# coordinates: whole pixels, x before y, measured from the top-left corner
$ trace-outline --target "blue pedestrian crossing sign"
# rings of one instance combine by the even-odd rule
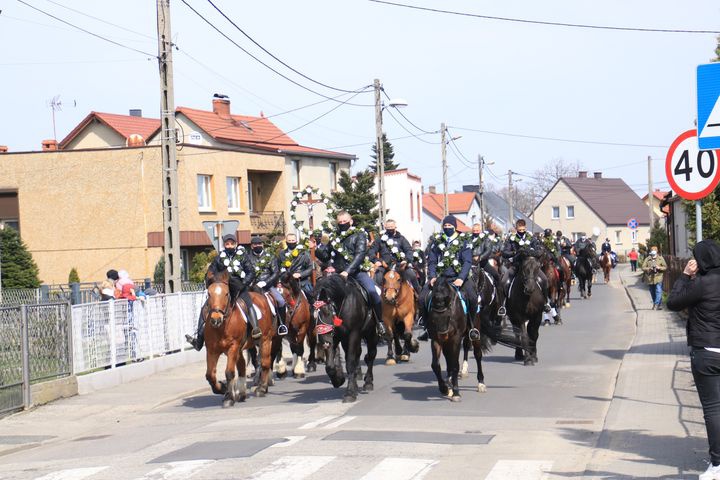
[[[697,103],[698,141],[700,150],[715,149],[720,148],[720,63],[712,63],[697,66]]]
[[[633,230],[637,229],[639,225],[639,223],[636,218],[633,218],[629,219],[627,224],[628,228],[632,229]]]

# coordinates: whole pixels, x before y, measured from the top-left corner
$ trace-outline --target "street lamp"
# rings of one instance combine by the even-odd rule
[[[387,107],[400,108],[407,106],[408,102],[402,98],[391,99],[387,105],[383,104],[381,100],[381,87],[379,78],[374,80],[375,100],[376,145],[377,176],[379,219],[381,228],[383,227],[386,219],[385,198],[384,173],[384,147],[382,139],[382,111]]]

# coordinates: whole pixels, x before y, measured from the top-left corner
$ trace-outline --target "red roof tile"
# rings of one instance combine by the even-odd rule
[[[133,134],[140,134],[146,141],[160,129],[160,120],[148,118],[125,115],[97,112],[92,111],[58,144],[60,149],[64,148],[85,128],[93,121],[97,120],[110,128],[126,139]]]
[[[423,210],[440,222],[444,217],[444,201],[443,194],[423,194]],[[448,204],[450,213],[466,213],[469,211],[472,201],[475,197],[475,193],[458,193],[448,194]],[[458,231],[463,232],[471,231],[465,223],[458,219]],[[456,208],[466,202],[464,196],[471,195],[471,201],[467,204],[467,208],[463,209],[457,209],[453,210],[453,203]],[[461,199],[456,196],[463,196]]]

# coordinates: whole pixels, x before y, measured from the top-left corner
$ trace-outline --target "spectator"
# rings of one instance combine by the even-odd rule
[[[101,301],[105,301],[119,297],[119,291],[117,291],[116,282],[120,279],[117,271],[113,269],[107,271],[106,276],[106,280],[103,281],[101,285]]]
[[[667,269],[667,265],[663,257],[659,255],[657,247],[653,246],[648,257],[644,261],[642,269],[645,274],[646,282],[648,284],[653,304],[652,310],[662,310],[662,286],[664,273]]]
[[[637,272],[638,253],[635,248],[632,248],[631,252],[628,254],[628,258],[630,262],[631,268],[631,272]]]
[[[706,472],[700,475],[700,480],[720,479],[720,246],[714,240],[702,240],[693,249],[693,259],[689,261],[680,278],[676,281],[668,298],[667,305],[670,310],[679,311],[687,308],[689,315],[686,327],[688,344],[691,348],[691,369],[703,410],[709,446],[710,464]]]
[[[119,279],[117,282],[117,286],[120,293],[119,298],[126,299],[132,301],[136,299],[134,282],[130,278],[128,272],[124,270],[120,270],[118,273]]]

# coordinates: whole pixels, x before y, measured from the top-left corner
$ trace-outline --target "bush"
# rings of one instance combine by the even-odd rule
[[[617,254],[617,262],[619,263],[623,263],[623,264],[628,262],[627,256],[623,254],[619,254],[618,256]]]
[[[212,251],[199,253],[194,256],[192,260],[192,265],[189,274],[189,281],[197,283],[203,283],[205,280],[205,275],[209,266],[218,254],[216,250],[213,249]]]
[[[70,284],[75,283],[79,283],[80,281],[79,275],[76,268],[72,267],[69,273],[68,279],[68,283]]]
[[[19,234],[13,227],[6,227],[0,231],[0,250],[2,253],[1,263],[2,262],[2,288],[38,288],[40,285],[39,274],[39,270],[31,255]]]
[[[154,271],[153,280],[156,285],[164,285],[165,281],[165,260],[164,256],[165,255],[161,256],[156,265]]]

